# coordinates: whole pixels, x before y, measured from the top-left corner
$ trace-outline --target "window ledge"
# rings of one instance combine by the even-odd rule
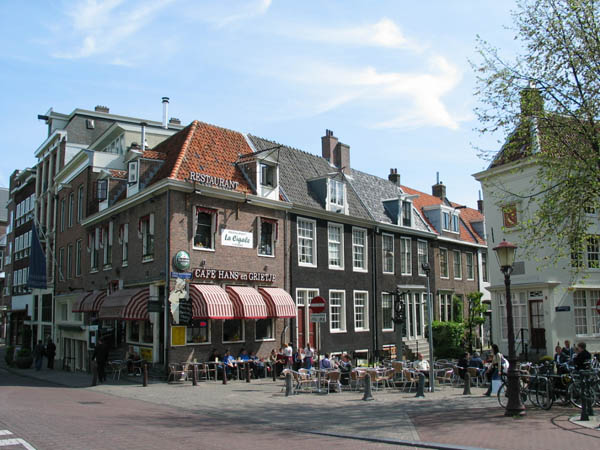
[[[122,267],[128,267],[128,263],[129,262],[126,261],[122,262]]]
[[[383,271],[382,274],[387,275],[395,275],[395,272],[389,272]]]
[[[347,333],[347,330],[337,329],[330,329],[330,333],[333,334]]]
[[[355,328],[355,330],[354,331],[358,333],[359,332],[367,332],[371,331],[367,328]]]
[[[392,329],[382,329],[382,332],[393,332],[396,330]]]
[[[112,264],[108,264],[110,265],[104,265],[103,269],[104,271],[111,270],[112,268]]]
[[[155,261],[154,260],[154,257],[152,256],[146,256],[142,258],[142,263],[146,263]]]
[[[215,252],[215,249],[213,248],[196,247],[192,247],[192,250],[194,250],[208,252]]]
[[[222,343],[232,344],[233,343],[244,343],[246,342],[245,339],[243,340],[231,341],[227,341],[223,340]]]
[[[317,268],[317,266],[316,264],[302,263],[299,262],[298,265],[300,267],[313,268]]]
[[[98,273],[98,269],[96,268],[97,269],[92,269],[91,268],[90,273]]]
[[[260,257],[269,258],[275,258],[275,255],[269,255],[257,253],[259,254],[256,254]]]
[[[353,266],[353,272],[366,273],[368,273],[368,269],[364,269],[354,268]]]
[[[186,342],[185,346],[196,346],[209,345],[213,343],[211,342],[206,342],[198,343],[190,342]]]
[[[333,270],[342,271],[346,269],[344,267],[332,266],[328,266],[329,271],[330,270]]]
[[[277,339],[273,338],[267,338],[263,339],[255,339],[255,342],[273,342]]]

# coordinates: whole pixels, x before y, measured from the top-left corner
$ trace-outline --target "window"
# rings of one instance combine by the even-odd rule
[[[587,268],[600,268],[600,236],[589,236],[587,239]]]
[[[368,293],[365,291],[354,291],[354,325],[355,331],[369,331],[368,312]]]
[[[343,225],[330,223],[328,226],[328,264],[330,269],[344,269],[344,253],[343,244],[344,238],[343,229]]]
[[[513,292],[512,295],[513,317],[514,335],[517,336],[521,328],[528,330],[527,309],[527,293],[523,291],[519,292]],[[505,295],[501,292],[496,293],[496,294],[500,307],[499,306],[502,331],[502,338],[507,340],[508,330],[506,316]]]
[[[296,288],[296,300],[297,306],[308,306],[311,299],[319,295],[319,289],[306,289]]]
[[[474,257],[473,253],[467,252],[466,255],[466,261],[467,279],[469,280],[473,280],[474,278]]]
[[[277,225],[277,221],[271,219],[261,218],[260,221],[260,238],[259,249],[258,254],[264,256],[274,256],[275,236],[275,232]]]
[[[63,198],[60,203],[60,230],[61,232],[65,230],[66,220],[66,200],[67,199]]]
[[[353,228],[352,233],[353,264],[353,271],[367,271],[367,264],[366,266],[367,258],[366,235],[366,229]]]
[[[154,247],[154,212],[148,215],[141,218],[139,223],[142,240],[142,254],[143,258],[142,261],[150,261],[153,259]]]
[[[214,231],[216,228],[216,210],[213,210],[201,207],[196,207],[195,214],[195,229],[193,247],[201,249],[214,249]]]
[[[422,276],[426,276],[426,272],[423,269],[423,265],[428,263],[428,241],[417,240],[418,263],[418,273]]]
[[[408,275],[412,274],[412,266],[411,243],[411,238],[401,237],[401,271],[402,275]]]
[[[452,313],[453,309],[452,308],[452,293],[443,293],[439,295],[440,303],[440,321],[452,321],[453,316]]]
[[[66,278],[70,280],[73,276],[72,268],[73,260],[73,245],[69,244],[67,248],[67,253],[66,274]]]
[[[264,163],[260,163],[260,184],[264,186],[275,187],[276,185],[276,171],[274,166]]]
[[[142,324],[143,331],[142,338],[142,342],[145,343],[152,343],[153,341],[153,326],[152,322],[148,321],[143,321]]]
[[[344,183],[332,179],[328,179],[329,189],[329,196],[328,200],[329,204],[333,206],[333,211],[338,211],[342,210],[345,204],[344,197]]]
[[[487,254],[486,250],[481,252],[482,270],[482,276],[483,282],[488,282],[488,275],[487,258]]]
[[[74,193],[71,192],[69,196],[68,217],[68,227],[72,227],[73,226],[74,212]]]
[[[76,244],[75,263],[75,277],[77,277],[81,276],[82,266],[81,268],[82,258],[82,240],[80,239],[81,240],[77,240]]]
[[[256,320],[255,331],[256,341],[274,340],[274,319],[270,318],[260,319]]]
[[[454,252],[453,250],[454,258],[454,278],[457,279],[462,279],[462,265],[461,252],[457,250],[455,250]]]
[[[211,336],[210,332],[211,328],[211,323],[210,319],[204,319],[198,320],[194,319],[196,320],[192,320],[191,325],[186,328],[186,344],[205,344],[211,342]]]
[[[382,245],[383,269],[383,273],[394,273],[394,236],[389,234],[382,234]]]
[[[298,247],[298,263],[302,266],[316,266],[316,237],[315,232],[316,222],[308,219],[298,218],[297,221]]]
[[[329,293],[330,332],[346,332],[346,323],[345,316],[346,318],[345,299],[345,291],[330,290]]]
[[[139,342],[140,332],[140,321],[130,321],[129,324],[130,324],[129,329],[129,341]]]
[[[42,297],[42,305],[41,318],[42,322],[52,322],[52,309],[53,304],[52,300],[53,294],[43,294]]]
[[[84,216],[83,210],[84,206],[84,198],[83,185],[80,185],[78,189],[77,200],[77,222],[79,223],[83,220]]]
[[[450,230],[450,214],[447,212],[443,212],[442,215],[443,221],[442,226],[443,230]]]
[[[239,319],[229,319],[223,321],[223,342],[239,342],[244,341],[244,333],[243,320]]]
[[[59,259],[58,263],[59,275],[59,280],[64,282],[65,278],[65,273],[64,269],[65,269],[64,265],[65,249],[60,247],[59,252]]]
[[[576,335],[583,336],[596,335],[600,335],[600,320],[598,320],[598,315],[596,311],[596,305],[600,300],[600,290],[575,290],[573,294],[574,306],[575,328]]]
[[[452,217],[452,231],[456,233],[459,233],[459,218],[458,214],[454,214]]]
[[[394,331],[393,314],[393,307],[394,295],[390,293],[382,293],[382,331]]]
[[[121,236],[122,244],[122,266],[125,266],[124,267],[128,265],[128,224],[123,224],[121,229],[122,237]]]
[[[443,278],[447,278],[449,277],[448,272],[448,253],[447,249],[443,248],[440,248],[440,277]]]
[[[412,213],[412,203],[409,201],[403,201],[402,204],[402,225],[408,227],[412,226],[411,225]]]
[[[112,263],[112,254],[113,232],[113,221],[110,221],[108,226],[104,227],[103,238],[103,264],[105,268],[110,268]]]
[[[89,234],[90,263],[90,269],[92,272],[98,270],[98,255],[100,235],[100,229],[96,228],[93,233]]]

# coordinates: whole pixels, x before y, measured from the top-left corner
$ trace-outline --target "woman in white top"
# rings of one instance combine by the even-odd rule
[[[305,368],[310,370],[312,367],[312,362],[314,354],[314,350],[311,348],[310,343],[307,343],[304,352],[304,366]]]

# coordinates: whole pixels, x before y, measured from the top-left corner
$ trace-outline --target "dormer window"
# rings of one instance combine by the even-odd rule
[[[451,213],[447,211],[442,211],[442,229],[445,231],[451,231],[449,232],[459,233],[459,217],[458,213]]]
[[[402,225],[406,227],[411,227],[412,213],[412,203],[406,200],[402,202]]]
[[[260,183],[262,186],[275,187],[276,185],[276,169],[274,166],[264,163],[260,163]]]
[[[442,226],[443,230],[450,230],[450,214],[447,212],[442,212],[443,221],[443,225]]]
[[[329,179],[329,189],[328,202],[330,207],[329,209],[335,212],[343,212],[345,207],[345,185],[341,182],[333,179]]]
[[[452,231],[458,233],[459,231],[459,218],[458,214],[454,214],[452,218]]]

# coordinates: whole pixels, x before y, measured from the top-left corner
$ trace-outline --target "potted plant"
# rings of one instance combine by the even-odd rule
[[[27,369],[31,367],[33,363],[33,358],[31,350],[25,347],[19,350],[16,354],[15,362],[16,366],[20,369]]]

